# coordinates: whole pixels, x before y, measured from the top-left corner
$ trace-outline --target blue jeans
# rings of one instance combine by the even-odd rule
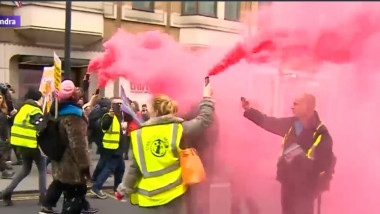
[[[106,159],[104,155],[100,155],[100,158],[93,173],[92,177],[92,181],[94,182],[98,179],[97,178],[102,171],[106,164]]]
[[[24,178],[28,176],[31,171],[33,162],[35,162],[36,165],[39,173],[39,187],[40,195],[41,199],[46,193],[46,158],[37,150],[36,152],[32,153],[28,153],[22,154],[22,157],[23,163],[21,171],[18,172],[13,179],[10,185],[3,191],[3,195],[8,196],[12,195],[12,194],[14,190],[17,186]]]
[[[111,174],[112,172],[114,175],[114,190],[115,192],[118,186],[122,181],[125,169],[125,165],[124,160],[122,155],[106,155],[108,156],[104,156],[104,164],[105,164],[103,168],[97,177],[93,186],[92,185],[92,189],[96,191],[100,191],[102,188],[104,183]]]

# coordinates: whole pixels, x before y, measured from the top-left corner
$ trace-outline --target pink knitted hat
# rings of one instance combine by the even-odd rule
[[[75,86],[73,82],[70,80],[66,80],[61,83],[61,88],[58,94],[59,100],[66,99],[70,98],[73,94],[75,90]]]

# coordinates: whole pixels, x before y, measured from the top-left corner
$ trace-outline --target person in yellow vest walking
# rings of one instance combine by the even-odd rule
[[[36,134],[36,128],[33,124],[40,120],[43,115],[41,108],[42,102],[42,94],[37,89],[29,88],[25,96],[26,100],[15,117],[13,125],[11,128],[11,144],[18,147],[22,155],[23,163],[21,171],[16,175],[9,186],[2,192],[1,196],[5,204],[9,206],[13,204],[11,198],[12,193],[17,186],[31,171],[33,160],[38,168],[39,177],[40,203],[46,192],[46,158],[40,151],[37,143]]]
[[[101,153],[101,158],[98,163],[98,164],[102,165],[98,168],[100,171],[98,175],[94,176],[94,183],[90,192],[95,196],[101,199],[105,199],[107,197],[101,190],[104,183],[111,174],[115,175],[114,176],[114,192],[122,180],[125,169],[125,165],[123,155],[126,151],[127,143],[127,137],[126,132],[127,126],[126,122],[123,122],[124,120],[121,108],[122,100],[119,98],[113,98],[111,102],[111,107],[110,112],[105,114],[100,121],[102,129],[104,133],[103,137]]]
[[[212,92],[210,84],[204,87],[204,97],[199,106],[200,112],[198,116],[189,121],[185,121],[181,118],[174,116],[177,112],[178,108],[176,101],[172,100],[167,95],[158,95],[154,96],[152,106],[153,111],[152,116],[148,121],[144,123],[140,129],[136,130],[131,133],[131,139],[133,154],[133,162],[124,178],[123,182],[118,188],[117,194],[125,194],[129,196],[131,203],[140,207],[142,213],[151,214],[187,214],[186,199],[182,196],[187,192],[187,187],[182,181],[182,172],[179,159],[180,151],[184,147],[182,139],[203,132],[213,121],[214,103],[211,98]]]

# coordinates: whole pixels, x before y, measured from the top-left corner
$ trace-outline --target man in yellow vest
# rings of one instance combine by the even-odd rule
[[[314,199],[324,190],[326,190],[325,183],[329,181],[332,172],[335,159],[332,149],[332,139],[327,129],[320,120],[318,114],[315,110],[316,103],[314,95],[308,94],[302,94],[294,100],[292,110],[295,117],[278,118],[266,116],[254,108],[250,108],[249,102],[242,98],[242,105],[245,110],[244,115],[245,117],[264,129],[270,132],[284,137],[283,142],[283,152],[277,164],[277,179],[281,184],[281,201],[283,214],[314,214]]]
[[[101,155],[101,160],[98,162],[104,164],[101,168],[101,170],[94,180],[94,185],[92,186],[91,193],[95,196],[101,199],[105,199],[107,197],[101,190],[104,183],[111,174],[115,175],[114,176],[114,192],[122,181],[123,176],[125,169],[125,165],[123,155],[126,151],[127,137],[126,133],[127,125],[124,121],[124,117],[122,113],[121,108],[122,100],[119,98],[113,98],[111,102],[111,108],[110,112],[104,115],[100,122],[101,123],[101,127],[104,133],[102,144]]]
[[[46,193],[46,158],[40,151],[37,143],[36,134],[36,129],[33,124],[37,124],[43,115],[41,108],[42,102],[42,94],[36,89],[30,87],[25,96],[26,100],[15,117],[13,125],[11,128],[11,144],[18,147],[22,155],[23,163],[22,169],[14,178],[11,183],[2,193],[2,198],[6,205],[8,206],[12,205],[11,197],[12,193],[17,186],[30,172],[32,167],[32,163],[35,162],[39,173],[40,202]]]

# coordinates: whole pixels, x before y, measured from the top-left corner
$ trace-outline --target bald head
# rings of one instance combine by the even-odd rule
[[[302,96],[303,98],[305,103],[311,111],[314,111],[316,106],[316,99],[314,95],[306,93],[305,92]]]
[[[293,103],[293,108],[292,106],[293,113],[295,117],[302,118],[309,117],[314,113],[316,105],[316,99],[314,95],[306,93],[304,93],[296,98]]]

